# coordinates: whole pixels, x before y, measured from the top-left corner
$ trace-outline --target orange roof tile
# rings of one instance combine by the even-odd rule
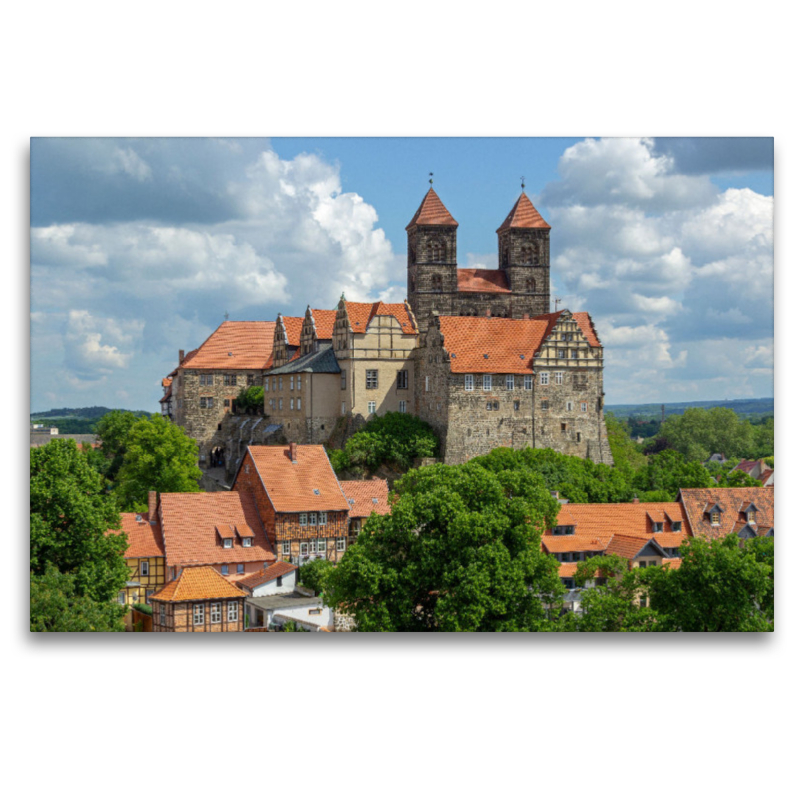
[[[320,340],[332,340],[333,333],[337,312],[336,310],[320,309],[310,309],[313,316],[317,339]]]
[[[757,507],[756,516],[756,524],[760,527],[772,528],[774,524],[774,487],[709,488],[681,489],[679,498],[685,510],[693,535],[711,539],[722,538],[739,527],[741,522],[740,515],[741,510],[752,502]],[[712,526],[708,511],[715,505],[720,506],[720,526]]]
[[[681,558],[667,558],[662,560],[662,565],[670,569],[677,569],[681,566],[682,560]]]
[[[416,225],[445,226],[452,226],[457,227],[458,224],[446,208],[434,190],[430,188],[412,219],[406,227],[406,230]]]
[[[416,329],[407,306],[403,303],[384,303],[380,301],[373,303],[362,303],[345,301],[345,306],[352,331],[359,333],[364,333],[372,320],[377,316],[393,316],[401,326],[403,333],[416,333]]]
[[[271,502],[276,511],[286,513],[313,511],[347,511],[349,507],[323,445],[296,445],[296,463],[291,462],[289,446],[278,445],[274,446],[249,446],[248,451]]]
[[[523,191],[506,218],[496,232],[499,232],[510,228],[521,229],[551,229],[550,225],[546,223],[534,206],[524,191]]]
[[[199,600],[230,599],[248,596],[245,592],[233,585],[219,574],[216,570],[209,566],[186,567],[176,579],[167,584],[160,590],[151,596],[150,600],[157,600],[165,602],[186,602]]]
[[[234,321],[224,321],[192,355],[186,357],[181,366],[187,369],[264,369],[272,356],[275,322]]]
[[[373,511],[381,515],[388,514],[391,510],[388,500],[388,482],[384,479],[374,479],[366,481],[340,481],[341,488],[350,506],[349,517],[354,518],[365,518],[370,516]]]
[[[511,293],[505,271],[497,269],[467,269],[461,268],[457,270],[458,292],[503,293]]]
[[[571,315],[587,340],[589,345],[593,347],[599,347],[601,344],[596,332],[593,321],[587,312],[575,312]]]
[[[125,558],[143,558],[164,556],[164,547],[161,527],[157,518],[154,525],[150,525],[149,514],[121,513],[121,530],[128,536],[128,547],[125,553]],[[119,530],[108,530],[106,534],[117,534]]]
[[[542,545],[545,550],[550,553],[581,552],[604,552],[611,539],[611,535],[598,536],[594,535],[552,535],[544,534],[542,538]]]
[[[286,343],[291,346],[299,347],[300,343],[302,327],[304,321],[304,317],[293,317],[280,315],[284,328]]]
[[[170,566],[205,564],[227,564],[274,561],[275,557],[267,539],[254,499],[250,493],[231,492],[162,493],[160,497],[162,526],[166,557]],[[224,548],[219,530],[230,530],[231,524],[243,531],[251,530],[254,538],[251,547],[244,547],[240,537],[231,533],[232,547]]]
[[[237,585],[253,589],[286,574],[290,573],[298,569],[298,567],[282,560],[275,563],[266,568],[236,581]]]
[[[615,534],[610,541],[606,551],[608,554],[617,555],[629,560],[635,558],[653,537],[651,536],[646,538],[638,536],[633,536],[622,534]]]

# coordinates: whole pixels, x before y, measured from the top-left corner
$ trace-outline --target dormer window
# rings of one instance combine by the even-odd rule
[[[250,537],[244,537],[242,541],[243,547],[251,547],[252,545],[252,538]]]
[[[720,511],[712,511],[710,515],[711,525],[714,526],[720,526]]]
[[[570,535],[574,534],[574,526],[556,526],[553,530],[553,535]]]
[[[682,522],[680,521],[675,521],[677,522],[672,522],[671,529],[674,532],[680,532],[682,529]]]
[[[755,523],[756,518],[756,514],[755,511],[748,510],[747,513],[747,522],[750,524]]]
[[[663,532],[663,522],[654,522],[653,525],[653,532]]]
[[[224,538],[223,541],[223,546],[225,549],[229,549],[233,547],[233,542],[232,538]]]

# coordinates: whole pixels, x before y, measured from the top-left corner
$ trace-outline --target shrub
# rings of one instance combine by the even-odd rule
[[[362,467],[372,472],[382,464],[393,463],[402,469],[409,469],[417,458],[434,457],[438,451],[438,437],[430,425],[419,418],[409,414],[397,412],[389,412],[384,415],[374,417],[364,427],[347,441],[344,452],[350,465]]]
[[[148,604],[144,603],[133,603],[131,607],[143,613],[152,616],[152,606]]]
[[[321,594],[325,589],[326,580],[335,566],[333,562],[322,559],[317,559],[306,563],[299,568],[299,581],[301,585],[313,590],[316,594]]]
[[[347,470],[351,465],[348,457],[344,450],[336,449],[330,449],[328,454],[332,467],[337,474],[339,474]]]
[[[256,411],[263,410],[264,404],[264,389],[260,386],[250,386],[241,390],[235,402],[237,407],[241,411]]]

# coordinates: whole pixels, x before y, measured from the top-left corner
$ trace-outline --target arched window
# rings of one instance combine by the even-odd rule
[[[443,291],[442,284],[442,277],[439,275],[433,275],[432,278],[432,291],[441,293]]]
[[[526,293],[535,293],[535,281],[532,279],[527,279],[525,285],[525,289]]]
[[[528,246],[521,247],[521,263],[524,265],[533,265],[533,251],[532,247]]]

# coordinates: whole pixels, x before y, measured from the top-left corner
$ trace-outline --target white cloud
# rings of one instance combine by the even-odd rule
[[[145,323],[140,320],[121,320],[93,317],[87,310],[71,310],[68,315],[64,339],[65,347],[65,365],[70,368],[83,380],[93,380],[109,374],[113,371],[127,367],[132,355],[131,351],[135,343],[141,336]]]
[[[124,148],[116,147],[102,166],[102,170],[108,174],[123,173],[131,177],[140,182],[148,181],[152,179],[152,170],[148,163],[143,159],[130,147]]]

